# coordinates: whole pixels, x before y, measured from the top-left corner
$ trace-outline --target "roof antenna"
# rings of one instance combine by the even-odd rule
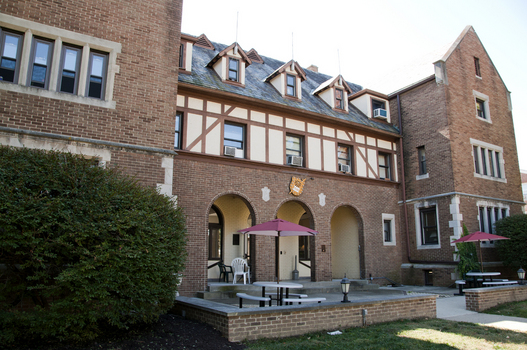
[[[339,49],[337,49],[338,62],[339,74],[339,85],[342,85],[341,67],[340,62],[340,56]]]
[[[292,62],[291,69],[294,70],[295,70],[295,67],[294,62],[295,64],[294,57],[294,36],[293,38],[294,33],[292,31]]]
[[[239,12],[237,12],[237,16],[236,29],[236,37],[234,50],[234,54],[237,55],[238,53],[238,24]]]

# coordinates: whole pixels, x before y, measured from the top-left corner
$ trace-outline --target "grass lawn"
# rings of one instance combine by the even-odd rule
[[[521,317],[527,318],[527,301],[521,301],[519,302],[514,302],[510,303],[502,304],[482,312],[486,313],[507,316]]]
[[[297,349],[301,350],[318,349],[385,349],[393,350],[398,349],[507,349],[527,349],[527,334],[523,333],[467,323],[449,321],[438,319],[428,319],[424,320],[401,321],[369,326],[364,328],[339,329],[344,333],[340,335],[329,335],[325,332],[319,332],[291,338],[259,340],[245,343],[250,350],[271,349]]]

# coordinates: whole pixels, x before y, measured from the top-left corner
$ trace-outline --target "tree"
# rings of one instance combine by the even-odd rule
[[[153,322],[173,305],[178,282],[177,273],[184,269],[186,233],[184,214],[168,197],[158,194],[155,189],[142,187],[133,179],[123,175],[117,169],[104,169],[95,165],[93,160],[61,152],[0,147],[0,317],[0,343],[11,342],[23,337],[49,338],[54,337],[63,340],[83,340],[95,338],[102,328],[108,325],[124,328],[138,322]]]
[[[459,256],[459,263],[457,267],[458,273],[461,278],[464,279],[467,272],[479,270],[480,269],[480,265],[478,261],[477,253],[475,244],[472,242],[463,242],[461,243],[456,243],[458,258]],[[469,234],[467,227],[463,223],[463,233],[462,237]]]
[[[507,240],[500,240],[497,245],[498,253],[505,265],[515,269],[517,269],[523,265],[524,269],[527,265],[527,215],[523,214],[518,214],[500,220],[495,223],[496,233],[499,235],[511,238]]]

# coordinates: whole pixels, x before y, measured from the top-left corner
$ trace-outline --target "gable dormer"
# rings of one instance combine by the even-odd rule
[[[267,77],[264,81],[269,83],[284,97],[298,99],[302,99],[301,82],[307,79],[304,71],[296,61],[291,60],[280,67]]]
[[[254,48],[252,48],[247,54],[247,55],[251,60],[254,64],[254,62],[262,64],[264,64],[264,60],[262,58]]]
[[[218,53],[207,65],[207,67],[213,68],[224,82],[242,86],[245,86],[245,70],[252,62],[251,60],[239,45],[238,43],[234,43]]]
[[[378,92],[368,89],[364,89],[353,95],[349,99],[349,101],[369,118],[387,121],[387,122],[391,122],[389,108],[389,103],[388,96]]]
[[[180,73],[190,73],[192,64],[192,54],[193,44],[194,46],[198,38],[188,35],[181,33],[181,40],[179,52],[179,65],[178,65]]]
[[[337,111],[348,112],[348,98],[352,93],[351,89],[341,75],[339,75],[336,77],[328,80],[320,85],[313,93],[313,95],[316,95],[323,99],[330,107]]]

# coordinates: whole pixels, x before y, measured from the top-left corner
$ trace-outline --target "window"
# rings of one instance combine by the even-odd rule
[[[489,97],[486,95],[477,91],[473,90],[473,93],[475,101],[476,113],[476,117],[480,120],[485,121],[489,123],[492,123],[490,116],[489,101]]]
[[[505,182],[504,175],[503,165],[501,161],[502,157],[502,148],[498,146],[493,145],[483,142],[471,139],[471,143],[473,144],[474,170],[475,177],[478,177]]]
[[[291,75],[287,74],[286,77],[286,93],[289,97],[290,96],[296,97],[296,76]]]
[[[509,208],[504,206],[500,203],[485,201],[477,201],[478,211],[478,216],[480,231],[494,234],[494,226],[495,222],[499,220],[508,216],[508,212]],[[494,247],[494,243],[492,240],[488,242],[481,242],[481,247]]]
[[[234,156],[240,158],[244,158],[245,155],[244,152],[245,137],[244,136],[245,133],[244,126],[241,125],[225,123],[224,128],[224,147],[230,147],[235,148],[235,154],[229,154],[225,151],[225,155],[229,155]]]
[[[93,98],[104,99],[104,91],[106,72],[106,67],[107,55],[105,54],[95,52],[91,51],[90,54],[89,71],[88,92],[88,96]]]
[[[18,74],[20,63],[20,59],[23,36],[22,34],[6,31],[0,28],[0,54],[1,52],[0,61],[0,80],[17,83],[18,79]]]
[[[298,237],[299,241],[299,259],[302,260],[310,260],[311,256],[310,255],[310,237],[308,236],[300,236]]]
[[[417,148],[418,152],[419,171],[419,175],[422,175],[427,174],[427,167],[426,162],[425,147],[423,146]]]
[[[337,148],[338,162],[339,171],[350,172],[348,173],[353,173],[353,165],[352,150],[351,146],[339,144]],[[346,170],[348,171],[343,171]]]
[[[223,238],[222,221],[220,215],[214,206],[210,209],[209,214],[208,241],[208,260],[221,260],[223,256]]]
[[[383,228],[383,244],[386,245],[394,245],[396,244],[395,233],[395,215],[393,214],[389,214],[384,213],[382,214]]]
[[[239,60],[233,58],[229,58],[229,64],[228,79],[232,81],[238,82],[239,80]]]
[[[386,109],[385,106],[385,102],[383,101],[376,100],[372,100],[372,108],[373,110],[378,109]]]
[[[420,209],[421,236],[421,245],[435,245],[439,244],[439,240],[436,210],[436,207],[432,207],[428,208]]]
[[[336,88],[335,91],[335,108],[340,109],[344,109],[344,91],[341,89]]]
[[[485,107],[485,101],[484,101],[480,99],[476,99],[477,116],[480,118],[484,119],[488,119],[486,118]]]
[[[475,57],[474,56],[474,60],[475,70],[476,76],[481,77],[481,73],[480,68],[479,58]]]
[[[382,179],[391,180],[390,156],[387,154],[381,153],[380,152],[378,156],[379,166],[379,178]]]
[[[64,45],[62,49],[61,64],[61,75],[59,81],[59,91],[69,93],[76,94],[78,86],[79,77],[80,63],[82,52],[80,48],[72,47]]]
[[[179,112],[177,114],[176,112],[175,125],[175,129],[174,148],[177,149],[181,149],[182,145],[182,127],[183,113]]]
[[[299,136],[290,135],[286,135],[286,155],[289,156],[293,156],[302,157],[302,138]]]
[[[53,49],[53,42],[47,41],[42,39],[34,38],[32,49],[31,63],[29,79],[29,85],[35,87],[47,89],[48,88],[50,71],[51,61]]]
[[[179,56],[179,67],[180,69],[184,69],[185,68],[184,65],[185,43],[181,43],[180,45]]]

